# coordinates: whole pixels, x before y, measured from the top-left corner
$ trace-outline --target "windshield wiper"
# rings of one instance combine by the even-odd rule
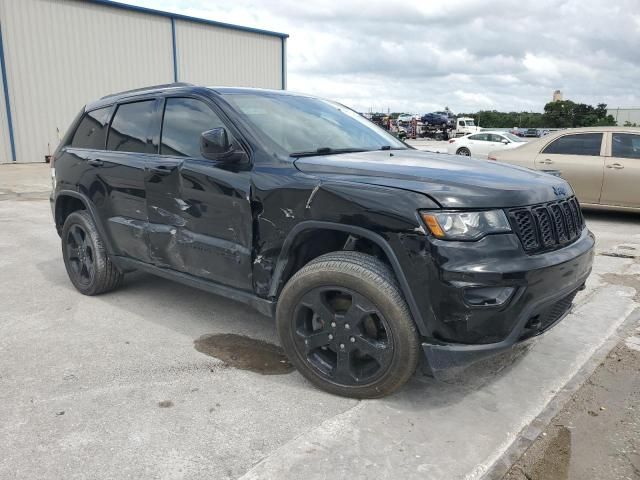
[[[328,147],[322,147],[312,151],[295,152],[288,155],[291,157],[298,157],[315,156],[336,154],[349,153],[361,152],[370,151],[370,150],[359,148],[345,148],[335,149]]]

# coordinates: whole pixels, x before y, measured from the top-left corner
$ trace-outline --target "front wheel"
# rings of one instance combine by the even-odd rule
[[[466,156],[470,156],[471,154],[468,148],[462,147],[463,148],[459,148],[456,152],[457,155]]]
[[[374,257],[358,252],[335,252],[318,257],[295,274],[286,285],[279,299],[276,316],[278,332],[283,346],[290,360],[307,379],[317,386],[331,393],[356,398],[378,398],[392,393],[404,384],[415,371],[420,353],[418,335],[406,303],[391,271],[384,263]]]

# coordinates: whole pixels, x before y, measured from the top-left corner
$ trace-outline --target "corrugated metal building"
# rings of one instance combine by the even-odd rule
[[[636,126],[640,126],[640,107],[632,108],[621,108],[607,108],[607,115],[612,115],[615,119],[618,126],[625,126],[625,124],[635,124]]]
[[[122,4],[105,0],[0,0],[0,58],[2,89],[0,93],[0,162],[42,162],[53,150],[82,105],[107,94],[140,87],[177,81],[208,85],[245,86],[278,89],[286,88],[286,34],[237,26]]]

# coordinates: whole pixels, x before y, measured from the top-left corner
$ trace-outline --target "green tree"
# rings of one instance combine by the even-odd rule
[[[568,100],[547,103],[544,108],[543,120],[546,126],[553,128],[588,127],[591,126],[612,126],[616,124],[614,117],[610,115],[607,115],[606,104],[599,104],[594,108],[593,106],[581,103],[576,103]]]

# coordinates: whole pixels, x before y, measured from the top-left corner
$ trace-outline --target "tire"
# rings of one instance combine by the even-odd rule
[[[72,213],[65,220],[62,231],[62,251],[65,267],[71,281],[78,291],[85,295],[96,295],[114,290],[121,285],[124,276],[116,267],[108,257],[101,239],[91,215],[85,210],[80,210]]]
[[[465,147],[461,147],[456,151],[456,155],[467,156],[471,156],[470,150]]]
[[[379,398],[390,394],[406,383],[416,369],[420,353],[419,337],[407,305],[391,270],[384,263],[372,256],[352,251],[340,251],[323,255],[307,264],[288,281],[281,294],[277,305],[276,318],[278,333],[282,344],[290,360],[302,375],[319,388],[334,394],[356,398]]]

